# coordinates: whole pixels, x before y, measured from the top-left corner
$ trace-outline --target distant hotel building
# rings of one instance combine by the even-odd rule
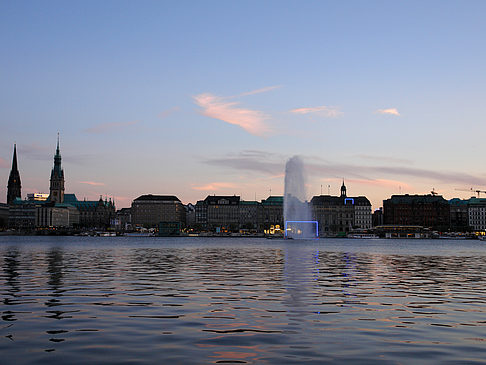
[[[178,222],[181,226],[185,226],[185,210],[183,205],[179,199],[175,196],[169,195],[155,195],[150,194],[140,196],[133,201],[131,207],[131,224],[134,226],[141,226],[147,228],[155,228],[162,222]]]
[[[199,200],[195,206],[195,227],[199,229],[205,229],[210,231],[223,232],[234,232],[239,230],[258,231],[262,231],[276,225],[283,227],[283,196],[272,196],[259,202],[257,201],[244,201],[238,196],[214,196],[208,195],[205,200]]]
[[[442,196],[434,195],[394,195],[390,198],[383,201],[384,225],[419,226],[428,227],[437,230],[448,230],[450,226],[450,205]]]

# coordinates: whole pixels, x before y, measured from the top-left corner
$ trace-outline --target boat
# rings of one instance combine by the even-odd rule
[[[358,239],[374,239],[379,238],[379,236],[375,234],[367,233],[356,233],[352,234],[348,234],[347,237],[347,238]]]

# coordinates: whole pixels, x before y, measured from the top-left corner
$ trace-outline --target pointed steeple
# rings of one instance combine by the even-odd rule
[[[61,164],[61,159],[59,137],[59,132],[57,138],[57,143],[56,152],[54,158],[54,166],[51,172],[50,187],[50,198],[49,198],[51,202],[60,203],[64,202],[64,175],[63,170]]]
[[[344,182],[344,178],[343,181],[341,188],[341,197],[346,197],[347,195],[347,191],[345,190],[347,190]]]
[[[17,162],[16,143],[15,145],[14,143],[14,150],[12,164],[12,171],[18,171]]]
[[[17,198],[21,198],[21,186],[20,175],[18,170],[17,157],[16,148],[16,144],[14,144],[14,148],[12,164],[12,168],[10,172],[7,189],[7,203],[10,204]]]

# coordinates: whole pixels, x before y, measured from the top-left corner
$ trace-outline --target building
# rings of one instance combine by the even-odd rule
[[[433,194],[425,195],[394,195],[383,202],[384,225],[417,226],[427,227],[441,231],[448,230],[450,226],[450,204],[441,196]]]
[[[468,225],[475,231],[482,231],[486,230],[486,198],[477,198],[473,197],[467,200],[468,204]]]
[[[77,227],[79,224],[79,219],[80,215],[78,210],[74,206],[67,204],[57,204],[53,205],[49,204],[45,204],[36,208],[36,228],[46,228],[50,227],[55,228],[68,228]]]
[[[185,210],[186,214],[186,227],[194,227],[196,220],[196,216],[195,207],[196,206],[191,203],[186,204],[188,205],[184,205]]]
[[[50,192],[49,201],[56,203],[64,203],[64,174],[63,170],[61,166],[61,158],[59,144],[59,133],[58,135],[56,153],[54,157],[54,166],[51,172],[50,185]]]
[[[9,205],[9,210],[8,227],[18,229],[27,230],[31,230],[35,229],[36,225],[36,212],[37,208],[43,206],[44,202],[30,201],[17,198]]]
[[[281,227],[283,230],[284,224],[284,220],[283,203],[284,199],[283,196],[269,196],[268,198],[261,201],[260,208],[260,215],[258,220],[259,224],[259,231],[267,230],[277,226]]]
[[[199,230],[206,229],[207,227],[207,205],[206,205],[204,200],[199,200],[194,207],[195,209],[195,217],[194,228]]]
[[[236,196],[208,196],[204,201],[207,211],[207,226],[210,230],[214,230],[217,232],[234,231],[239,229],[240,219],[239,211],[240,197],[235,195]]]
[[[0,229],[6,228],[8,224],[9,210],[9,206],[8,204],[0,203]]]
[[[383,207],[380,207],[380,208],[374,211],[372,215],[372,226],[374,227],[383,225]]]
[[[64,204],[68,204],[75,207],[79,213],[79,227],[83,228],[98,229],[106,229],[111,226],[111,221],[115,216],[115,211],[116,211],[114,202],[110,199],[105,198],[104,201],[100,195],[99,200],[78,200],[75,194],[64,194]]]
[[[21,198],[21,184],[20,175],[18,170],[17,161],[16,144],[14,144],[14,150],[13,154],[12,165],[9,177],[7,188],[7,204],[11,205],[16,198]]]
[[[313,218],[314,220],[318,221],[319,231],[319,236],[325,236],[352,231],[354,222],[354,213],[355,211],[353,201],[341,196],[319,195],[321,196],[315,196],[310,200]]]
[[[370,201],[366,197],[362,196],[357,197],[353,198],[354,202],[354,216],[353,229],[362,229],[366,230],[372,228],[372,209]]]
[[[365,196],[351,197],[347,197],[347,189],[343,181],[340,191],[340,197],[327,195],[314,196],[311,200],[311,206],[314,220],[318,221],[320,236],[332,235],[346,233],[358,229],[366,230],[372,228],[372,222],[371,203]]]
[[[471,228],[469,224],[469,200],[463,200],[456,198],[449,200],[450,210],[450,227],[452,231],[458,232],[462,232],[469,231]]]
[[[260,203],[256,201],[243,201],[241,200],[239,204],[239,228],[247,230],[257,230],[259,227],[259,219],[261,207]]]
[[[160,222],[179,222],[183,227],[185,224],[185,210],[183,205],[179,199],[175,196],[169,195],[155,195],[150,194],[140,196],[133,201],[131,207],[131,218],[133,226],[141,226],[147,228],[157,227]]]
[[[117,211],[116,212],[116,219],[113,225],[118,230],[124,230],[122,231],[130,230],[132,229],[131,220],[131,208],[123,208]]]

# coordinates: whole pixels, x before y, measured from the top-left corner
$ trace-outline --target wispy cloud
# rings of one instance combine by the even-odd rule
[[[379,109],[375,111],[376,114],[391,115],[400,116],[400,114],[396,108],[389,108],[385,109]]]
[[[0,157],[0,168],[8,168],[9,166],[8,162],[4,159]]]
[[[194,96],[195,103],[202,108],[201,114],[211,118],[217,119],[240,127],[249,133],[258,136],[262,136],[270,131],[265,122],[270,117],[263,112],[239,107],[239,103],[235,101],[228,101],[228,98],[221,97],[208,93],[205,93]]]
[[[290,110],[291,113],[304,115],[307,114],[318,114],[325,117],[331,117],[329,118],[337,117],[343,114],[337,107],[329,106],[321,105],[323,106],[310,107],[306,107],[298,108]]]
[[[88,181],[81,181],[78,183],[85,184],[93,186],[105,186],[105,184],[100,182]]]
[[[246,96],[253,95],[270,91],[277,89],[281,87],[281,85],[274,85],[276,86],[271,86],[258,89],[247,92],[242,93],[236,96]]]
[[[39,160],[43,161],[52,159],[55,152],[55,140],[54,139],[51,148],[45,145],[40,145],[36,143],[17,145],[18,150],[19,158],[27,158],[35,160]]]
[[[342,177],[367,180],[380,181],[383,183],[391,177],[392,179],[398,176],[409,178],[436,181],[443,183],[457,183],[469,185],[480,185],[484,184],[484,178],[477,176],[463,173],[444,171],[436,171],[428,169],[414,168],[394,164],[393,166],[386,165],[376,166],[369,166],[358,164],[335,163],[327,161],[314,162],[306,163],[307,170],[310,175],[322,177]],[[245,151],[236,155],[219,158],[207,159],[204,162],[210,165],[234,169],[240,171],[248,171],[260,174],[275,175],[282,173],[286,158],[276,158],[277,156],[263,152],[255,151]],[[401,182],[398,184],[405,187],[405,183]]]
[[[406,159],[390,157],[391,156],[376,156],[364,154],[357,154],[355,155],[358,159],[359,158],[372,161],[376,161],[392,163],[408,164],[412,164],[412,161]]]
[[[158,118],[163,119],[167,118],[167,117],[176,112],[180,110],[180,107],[177,106],[166,110],[165,110],[158,114]]]
[[[226,182],[213,182],[205,185],[199,186],[193,186],[192,188],[193,190],[204,191],[218,191],[224,189],[232,188],[236,188],[237,187],[235,184]]]
[[[402,188],[410,190],[411,186],[405,182],[396,180],[386,179],[347,179],[346,182],[354,183],[364,185],[374,186],[385,187],[389,187],[394,188],[398,186],[402,187]]]
[[[140,120],[135,120],[137,121],[121,122],[102,123],[86,129],[84,131],[88,133],[97,134],[105,133],[111,131],[124,128],[130,126],[140,123]]]
[[[241,170],[267,174],[270,175],[280,175],[284,170],[284,163],[285,157],[261,151],[251,150],[246,150],[235,155],[231,155],[220,158],[208,159],[204,161],[206,164],[228,168],[232,168],[237,170]]]

